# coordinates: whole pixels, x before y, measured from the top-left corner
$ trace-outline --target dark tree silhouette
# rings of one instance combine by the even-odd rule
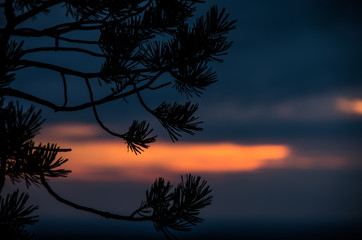
[[[127,216],[101,211],[74,203],[59,196],[48,184],[48,178],[64,177],[71,172],[60,167],[68,160],[58,156],[59,152],[70,151],[59,147],[55,144],[36,144],[33,140],[40,130],[42,122],[41,112],[34,107],[25,110],[17,103],[13,103],[11,99],[16,98],[26,100],[52,109],[56,112],[68,112],[91,108],[100,127],[113,136],[123,139],[129,149],[138,155],[157,139],[148,122],[135,120],[126,132],[110,130],[102,121],[97,111],[97,107],[102,104],[135,95],[143,107],[156,118],[168,133],[172,141],[177,141],[184,133],[193,135],[197,131],[202,130],[201,123],[195,115],[199,106],[188,101],[184,104],[163,102],[157,107],[150,107],[142,96],[145,91],[157,92],[160,88],[171,87],[189,99],[194,96],[200,96],[205,88],[217,80],[216,74],[208,64],[214,61],[222,61],[221,57],[231,46],[232,42],[227,40],[227,35],[234,27],[235,21],[230,20],[224,9],[219,10],[217,6],[211,7],[205,16],[194,19],[197,4],[205,1],[197,0],[112,0],[96,1],[74,0],[63,1],[55,0],[7,0],[0,4],[1,13],[6,21],[2,25],[0,31],[0,189],[1,192],[7,176],[12,182],[25,181],[28,186],[32,184],[41,185],[57,200],[72,207],[108,218],[132,221],[152,221],[157,231],[162,231],[166,237],[173,237],[171,230],[187,230],[203,220],[199,217],[200,210],[212,202],[211,190],[205,180],[187,174],[175,188],[162,178],[157,179],[146,193],[146,198],[134,212]],[[16,79],[16,73],[27,68],[45,69],[58,73],[63,85],[64,103],[60,105],[50,101],[14,88],[12,84]],[[1,228],[10,224],[20,234],[26,238],[27,234],[23,232],[25,224],[33,224],[36,220],[36,216],[30,216],[37,206],[26,207],[27,196],[16,191],[5,198],[1,197],[0,214]],[[98,71],[87,72],[33,59],[33,54],[57,57],[64,52],[77,53],[103,61]],[[89,96],[89,101],[72,105],[68,101],[68,90],[67,83],[73,76],[84,80]],[[63,11],[64,17],[59,23],[43,28],[22,27],[24,22],[33,20],[40,14],[51,14],[53,11]],[[30,38],[43,39],[51,39],[55,42],[50,45],[32,48],[27,42]],[[95,97],[94,86],[108,89],[108,93],[99,98]],[[96,33],[94,39],[82,38],[83,33]],[[37,81],[32,79],[34,87]]]

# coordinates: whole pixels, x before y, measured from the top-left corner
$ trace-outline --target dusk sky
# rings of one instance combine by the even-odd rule
[[[267,239],[296,239],[301,236],[314,237],[350,234],[362,228],[362,14],[362,4],[358,1],[319,0],[275,1],[213,0],[201,5],[197,14],[205,13],[212,4],[226,8],[232,19],[237,19],[236,28],[230,34],[230,39],[235,42],[222,63],[213,63],[219,81],[209,87],[201,96],[189,99],[199,104],[199,116],[205,130],[193,136],[183,136],[178,143],[173,143],[157,120],[142,108],[134,96],[98,107],[103,122],[111,129],[122,132],[136,119],[149,121],[159,138],[149,149],[137,156],[129,151],[123,141],[108,135],[98,126],[91,109],[68,113],[56,113],[41,106],[46,121],[37,141],[59,143],[61,147],[72,148],[72,152],[62,155],[70,160],[64,167],[73,171],[67,178],[51,180],[53,188],[68,199],[100,209],[126,214],[131,213],[144,198],[145,191],[158,176],[177,184],[181,174],[193,173],[206,179],[213,190],[214,202],[200,213],[206,221],[189,232],[176,234],[181,240],[212,236],[230,239],[244,237]],[[125,237],[162,239],[162,234],[155,231],[151,223],[131,223],[108,220],[64,206],[49,195],[44,188],[31,187],[28,191],[32,202],[41,206],[38,211],[40,222],[28,229],[45,239],[56,231],[60,236],[80,236]],[[63,100],[62,83],[59,75],[37,69],[26,69],[19,72],[11,87],[62,104]],[[38,61],[59,63],[70,68],[99,69],[101,62],[82,56],[63,55],[56,59],[35,54],[31,56]],[[164,100],[184,102],[188,99],[180,95],[171,87],[144,94],[150,106],[158,106]],[[80,78],[69,81],[69,103],[74,104],[88,101],[87,89]],[[40,16],[35,23],[23,23],[41,27],[62,18],[62,11],[57,8],[51,18]],[[44,44],[36,39],[28,39],[23,48]],[[5,190],[12,191],[15,187],[8,181]],[[25,190],[25,183],[15,185]],[[29,106],[29,102],[21,101],[24,105]],[[105,94],[102,90],[95,95]]]

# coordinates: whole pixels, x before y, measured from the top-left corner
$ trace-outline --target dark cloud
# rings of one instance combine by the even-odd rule
[[[254,172],[241,173],[222,175],[203,175],[212,187],[215,198],[212,205],[205,209],[201,215],[207,220],[198,226],[194,231],[176,234],[179,239],[202,239],[206,236],[210,239],[228,236],[238,239],[242,236],[252,239],[305,239],[301,235],[310,239],[325,239],[321,236],[337,237],[333,234],[350,234],[355,231],[361,232],[361,210],[362,192],[359,184],[362,180],[360,171],[351,170],[345,171],[285,169],[281,170],[264,169]],[[131,223],[105,219],[72,209],[59,203],[40,188],[31,187],[32,197],[30,201],[34,201],[42,207],[37,212],[40,216],[40,222],[29,228],[37,233],[37,239],[48,239],[49,237],[63,239],[84,238],[91,239],[102,236],[102,239],[111,239],[122,236],[122,239],[160,238],[161,234],[155,232],[151,223]],[[58,193],[80,203],[105,210],[126,213],[138,207],[149,184],[133,182],[99,182],[51,181],[50,184],[56,189]],[[26,187],[17,185],[20,189]]]
[[[225,64],[217,66],[221,80],[217,89],[227,92],[227,97],[233,97],[245,104],[266,104],[307,95],[318,94],[335,89],[362,87],[360,79],[362,74],[360,66],[362,49],[360,44],[362,37],[360,29],[361,23],[357,18],[356,7],[352,5],[326,1],[272,1],[238,1],[238,3],[227,0],[224,4],[234,17],[238,19],[238,27],[231,35],[235,42],[230,54],[226,58]]]
[[[361,115],[350,115],[337,111],[334,101],[341,97],[347,99],[362,98],[362,40],[361,1],[318,0],[280,1],[259,0],[255,1],[214,0],[201,7],[201,12],[206,11],[208,6],[215,4],[226,7],[232,18],[238,19],[237,28],[230,35],[234,43],[223,63],[214,64],[220,81],[208,88],[202,96],[190,99],[200,103],[200,116],[205,130],[194,136],[185,136],[181,141],[235,142],[245,144],[285,144],[291,147],[295,156],[321,163],[336,158],[345,160],[350,169],[356,166],[356,170],[296,170],[290,169],[270,170],[221,176],[206,176],[214,190],[215,202],[205,213],[208,222],[201,226],[192,236],[221,236],[234,234],[236,239],[254,237],[257,232],[275,227],[282,233],[285,226],[297,227],[309,222],[312,230],[324,223],[323,231],[331,232],[328,236],[334,237],[330,229],[349,233],[361,227],[362,197],[360,185],[361,181],[362,154],[360,146],[362,139]],[[109,232],[110,236],[137,237],[134,232],[158,238],[151,225],[134,225],[93,218],[86,214],[76,212],[58,203],[42,190],[34,188],[34,200],[42,206],[38,215],[43,216],[37,228],[42,237],[47,239],[47,233],[57,232],[74,234],[93,228],[95,236]],[[121,212],[138,206],[149,184],[129,183],[84,183],[64,182],[55,184],[56,189],[80,202],[85,201],[96,207],[104,207]],[[166,132],[155,119],[140,106],[136,98],[130,97],[127,103],[122,100],[99,107],[100,117],[112,130],[124,132],[133,119],[149,119],[161,139],[169,139]],[[61,105],[63,101],[62,83],[59,75],[37,70],[20,71],[13,87],[46,98]],[[57,113],[45,108],[44,113],[48,124],[61,123],[96,123],[91,109],[67,113]],[[78,60],[74,56],[64,55],[56,59],[34,55],[33,59],[50,62],[55,61],[70,67],[94,70],[100,67],[99,62],[85,58]],[[145,93],[145,97],[151,106],[156,106],[164,100],[177,101],[186,101],[185,96],[178,96],[175,90],[171,87],[156,93]],[[88,101],[88,95],[82,79],[72,78],[69,81],[73,104]],[[48,23],[45,17],[39,17],[36,24],[43,26]],[[34,38],[27,46],[37,46],[43,44]],[[56,16],[49,21],[63,19],[59,11],[54,9]],[[76,224],[78,219],[89,222],[84,225]],[[54,220],[58,213],[67,218]],[[96,94],[99,98],[104,91],[100,90]],[[70,223],[68,216],[74,217],[74,221]],[[102,169],[93,173],[101,175]],[[302,226],[299,232],[306,234]],[[311,235],[300,239],[311,239]],[[45,44],[53,44],[48,39]],[[186,235],[185,239],[190,239],[190,235]],[[42,86],[35,86],[34,81]],[[297,158],[289,161],[301,160]]]

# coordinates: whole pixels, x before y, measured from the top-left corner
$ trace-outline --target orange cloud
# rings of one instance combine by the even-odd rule
[[[53,125],[49,125],[45,126],[42,130],[41,139],[54,139],[61,140],[73,138],[89,138],[98,136],[102,134],[102,133],[98,126],[97,126],[90,124],[89,124],[64,123],[66,124]]]
[[[137,156],[132,153],[125,150],[123,143],[112,141],[95,141],[91,142],[69,142],[69,147],[71,146],[73,151],[64,156],[70,159],[67,167],[71,169],[75,178],[86,179],[98,178],[96,173],[103,172],[104,180],[124,174],[129,178],[154,179],[159,171],[181,174],[181,173],[198,172],[219,173],[243,171],[252,171],[266,166],[272,163],[278,165],[290,154],[290,150],[288,146],[282,145],[260,145],[250,146],[227,143],[179,143],[175,144],[159,143],[153,144],[151,148]]]
[[[346,167],[346,159],[342,156],[320,155],[292,152],[288,145],[243,145],[232,143],[171,143],[159,142],[152,144],[151,148],[139,155],[127,151],[124,142],[117,140],[103,140],[93,138],[101,135],[99,127],[95,125],[68,124],[48,125],[36,139],[37,142],[46,142],[50,139],[55,140],[62,148],[72,148],[71,152],[62,153],[63,158],[69,159],[64,168],[72,170],[69,178],[78,180],[97,181],[124,180],[151,181],[160,176],[164,177],[170,180],[181,174],[189,173],[198,174],[209,173],[220,174],[233,172],[252,171],[264,168],[297,168],[301,169],[312,168],[339,168]]]
[[[356,99],[350,100],[342,98],[338,99],[337,98],[336,105],[337,109],[343,112],[353,114],[357,114],[362,115],[362,100],[360,99]]]

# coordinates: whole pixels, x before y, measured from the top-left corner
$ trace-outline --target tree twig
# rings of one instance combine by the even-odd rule
[[[67,94],[67,88],[66,79],[64,73],[60,73],[63,81],[64,98],[64,102],[63,106],[64,108],[67,104],[68,99]]]
[[[92,208],[83,206],[70,201],[63,198],[56,193],[55,192],[49,185],[46,180],[43,173],[40,173],[40,179],[42,184],[46,189],[49,193],[52,196],[58,201],[69,206],[74,208],[80,210],[95,214],[101,216],[105,218],[120,220],[133,221],[147,221],[152,220],[152,218],[142,217],[143,218],[138,218],[131,216],[124,216],[108,212],[102,211]]]
[[[29,54],[31,53],[45,51],[62,51],[79,52],[84,53],[92,56],[99,57],[106,57],[106,55],[104,54],[93,52],[85,49],[72,47],[38,47],[40,48],[36,48],[24,50],[22,51],[23,55]]]
[[[93,94],[88,78],[84,78],[85,81],[87,86],[90,98],[91,104],[92,102],[92,107],[94,115],[96,119],[96,120],[101,127],[103,129],[107,132],[112,135],[123,139],[124,137],[124,135],[123,134],[119,134],[112,131],[104,125],[102,121],[100,119],[95,106],[94,101]]]
[[[100,74],[99,72],[93,73],[86,73],[67,68],[56,65],[40,62],[29,60],[21,59],[23,60],[19,60],[19,65],[21,65],[29,67],[34,67],[46,69],[54,71],[65,74],[70,75],[76,76],[84,78],[95,78],[100,76]]]
[[[61,2],[60,0],[53,0],[51,1],[46,2],[42,3],[39,7],[34,8],[23,14],[16,17],[14,21],[14,25],[17,25],[30,18],[33,17],[39,13]]]
[[[137,91],[141,91],[147,89],[156,79],[162,75],[166,71],[162,70],[157,74],[147,83],[136,89],[133,89],[127,92],[117,94],[113,93],[93,102],[87,102],[79,105],[66,107],[64,106],[59,106],[49,101],[21,91],[15,89],[9,88],[0,88],[0,96],[10,96],[27,100],[47,107],[54,110],[56,112],[62,111],[67,112],[76,111],[88,108],[94,105],[100,105],[118,99],[127,97],[134,94]]]
[[[65,41],[70,42],[84,44],[98,44],[98,41],[92,41],[76,39],[74,39],[58,36],[62,33],[53,32],[55,33],[47,32],[43,32],[38,30],[32,29],[26,28],[28,29],[15,29],[13,30],[12,35],[16,36],[31,37],[49,37]]]

